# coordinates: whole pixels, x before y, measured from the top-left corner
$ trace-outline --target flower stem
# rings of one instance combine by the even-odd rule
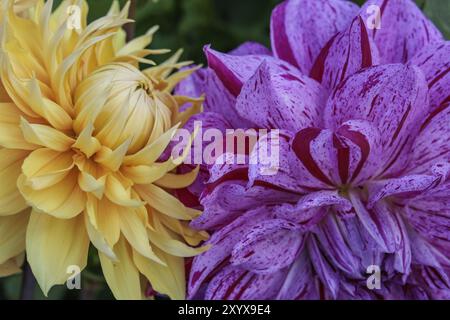
[[[127,41],[131,41],[134,37],[135,33],[135,29],[136,25],[135,22],[133,23],[129,23],[124,26],[124,29],[126,33],[126,37]],[[128,19],[135,19],[136,13],[137,0],[131,0],[130,2],[129,15]]]
[[[34,290],[36,286],[36,281],[33,274],[29,264],[25,260],[23,270],[22,285],[21,289],[20,298],[22,300],[33,300]]]

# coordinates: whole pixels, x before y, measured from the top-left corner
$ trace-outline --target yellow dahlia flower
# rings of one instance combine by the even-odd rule
[[[166,51],[145,49],[151,42],[155,29],[125,45],[123,25],[128,22],[128,5],[121,11],[115,2],[107,16],[86,25],[87,4],[80,0],[65,1],[52,14],[52,1],[26,0],[17,1],[1,0],[0,53],[0,182],[0,277],[19,271],[24,250],[35,277],[45,294],[56,284],[63,284],[69,276],[67,268],[74,265],[85,268],[90,242],[97,248],[105,278],[116,298],[140,299],[144,289],[141,285],[147,278],[155,290],[177,299],[184,299],[185,285],[183,257],[193,256],[204,249],[191,248],[206,238],[205,234],[192,232],[187,223],[199,213],[189,209],[173,196],[173,189],[186,187],[196,178],[197,170],[181,176],[174,173],[178,163],[172,159],[162,162],[157,161],[179,126],[201,108],[201,100],[171,95],[171,91],[178,82],[188,75],[189,71],[172,73],[185,64],[177,62],[179,53],[159,66],[153,66],[141,72],[138,68],[139,63],[152,63],[146,56]],[[80,28],[69,28],[67,24],[69,6],[80,8]],[[177,109],[188,102],[191,108],[181,113]]]

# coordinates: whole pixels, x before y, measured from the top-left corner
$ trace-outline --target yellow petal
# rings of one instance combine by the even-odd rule
[[[98,231],[105,239],[108,245],[112,248],[118,242],[120,235],[120,225],[119,214],[121,214],[121,208],[115,205],[105,198],[98,200],[93,197],[88,197],[86,208],[90,221],[93,225]]]
[[[139,216],[132,210],[128,210],[123,212],[120,216],[120,223],[122,232],[125,237],[129,243],[134,249],[145,257],[161,264],[164,264],[155,254],[150,246],[148,237],[145,226]]]
[[[34,144],[30,143],[26,141],[20,128],[20,120],[23,114],[13,103],[0,103],[0,145],[6,148],[13,149],[32,150],[38,147]]]
[[[131,193],[131,188],[125,188],[119,180],[112,174],[109,174],[106,180],[105,194],[109,200],[118,205],[128,207],[141,207],[144,203],[138,199],[133,199]]]
[[[150,282],[155,291],[168,295],[172,299],[177,300],[181,300],[185,299],[186,286],[185,283],[185,278],[184,259],[178,257],[174,257],[155,247],[155,251],[160,258],[167,264],[167,267],[147,259],[134,250],[133,253],[133,258],[136,265],[139,270]]]
[[[208,233],[204,231],[200,232],[196,230],[191,229],[188,221],[182,221],[169,217],[165,215],[158,216],[158,217],[162,224],[173,232],[183,237],[188,244],[192,246],[198,246],[201,242],[206,241],[209,237]]]
[[[45,125],[35,124],[31,124],[26,120],[22,117],[20,127],[21,127],[23,135],[26,141],[30,143],[43,146],[56,151],[67,151],[75,142],[75,140],[67,136],[63,133],[57,130]]]
[[[96,198],[101,199],[103,196],[104,191],[106,182],[106,176],[104,176],[98,179],[95,178],[87,172],[81,171],[78,178],[78,183],[81,189],[82,190],[88,193],[92,193]]]
[[[75,148],[79,149],[81,151],[89,158],[101,149],[101,145],[98,140],[94,137],[92,137],[92,134],[94,130],[94,127],[92,123],[89,123],[82,131],[78,137],[75,143],[72,147]]]
[[[158,181],[166,174],[172,163],[172,161],[170,160],[163,163],[155,163],[152,165],[146,166],[148,165],[134,166],[125,166],[120,170],[127,178],[131,179],[134,183],[139,184],[150,184],[158,180]]]
[[[4,217],[0,217],[0,265],[4,263],[8,260],[18,255],[25,250],[25,237],[27,225],[29,218],[30,213],[30,209],[27,209],[22,212],[11,216]]]
[[[156,182],[156,186],[157,185],[164,188],[173,189],[178,189],[185,188],[189,186],[194,182],[197,177],[199,170],[199,166],[198,166],[193,170],[185,174],[176,174],[168,173]]]
[[[193,218],[189,214],[188,210],[179,200],[162,189],[154,185],[150,184],[151,185],[139,186],[135,187],[141,198],[147,202],[149,206],[153,207],[160,212],[169,216],[175,218],[183,220],[190,220]]]
[[[117,257],[114,252],[111,246],[109,246],[105,238],[96,228],[90,221],[88,214],[84,214],[85,220],[86,229],[90,240],[95,247],[101,252],[107,256],[110,259],[114,261],[118,261]]]
[[[99,253],[100,260],[104,276],[115,298],[119,300],[140,300],[142,297],[142,293],[140,281],[140,274],[133,261],[131,249],[124,238],[122,236],[114,249],[117,257],[119,261],[115,263],[110,260],[107,256],[100,252]]]
[[[27,177],[27,183],[33,190],[41,190],[52,186],[66,178],[70,171],[74,167],[73,154],[71,151],[65,152],[60,152],[45,148],[44,148],[33,151],[25,160],[22,167],[23,174]]]
[[[0,265],[0,278],[9,276],[22,272],[21,267],[23,263],[24,259],[24,255],[23,253],[18,256],[10,259],[8,260],[4,263]]]
[[[72,129],[72,120],[69,114],[60,106],[54,102],[44,97],[41,92],[39,85],[36,79],[31,79],[29,86],[30,93],[29,100],[30,106],[34,112],[38,114],[45,119],[55,128],[59,130],[68,130]]]
[[[59,219],[40,212],[33,211],[31,214],[26,236],[26,246],[27,258],[36,279],[45,295],[47,295],[52,286],[65,283],[70,275],[68,268],[72,266],[78,266],[82,271],[86,265],[89,245],[89,239],[84,224],[82,215],[72,219]]]
[[[135,53],[135,52],[143,49],[147,47],[152,41],[153,37],[155,33],[158,29],[158,27],[154,27],[147,31],[148,32],[144,35],[139,37],[137,37],[129,42],[117,52],[118,57],[119,56],[123,56]]]
[[[133,155],[126,156],[124,160],[124,165],[132,166],[147,165],[152,165],[161,155],[167,147],[174,136],[180,124],[178,124],[166,132],[162,135],[155,141],[147,146],[137,153]]]
[[[184,243],[176,239],[180,237],[164,227],[161,223],[157,217],[153,216],[152,219],[153,230],[149,229],[147,230],[151,243],[158,247],[162,250],[174,256],[183,257],[192,257],[206,251],[208,247],[193,248],[188,246]]]
[[[128,150],[131,140],[128,140],[125,142],[114,151],[106,147],[102,147],[95,157],[95,161],[100,164],[101,164],[112,171],[117,171],[122,164],[125,156]]]
[[[73,169],[62,181],[48,188],[41,190],[34,190],[26,184],[27,181],[25,176],[21,175],[18,180],[18,188],[28,203],[35,208],[55,217],[63,219],[70,219],[81,213],[84,209],[86,201],[86,195],[78,186],[77,177],[78,175],[77,170]]]
[[[21,167],[24,159],[28,154],[30,152],[18,150],[0,149],[0,181],[2,181],[2,186],[0,189],[0,216],[11,215],[19,212],[28,207],[25,200],[20,193],[17,187],[17,180],[21,173]]]

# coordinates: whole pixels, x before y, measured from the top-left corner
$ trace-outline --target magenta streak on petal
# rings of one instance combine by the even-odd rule
[[[283,188],[270,183],[266,181],[259,180],[255,180],[253,184],[253,186],[265,187],[266,188],[272,189],[278,191],[282,191],[288,193],[290,193],[296,195],[304,195],[304,193],[300,192],[296,192],[296,191]],[[323,189],[318,188],[314,188],[302,185],[299,185],[299,187],[307,191],[312,192],[319,191]]]
[[[238,286],[240,282],[248,273],[248,271],[244,271],[239,277],[227,290],[223,298],[225,300],[227,300],[233,292],[237,286]]]
[[[382,170],[383,173],[387,171],[393,166],[398,159],[402,153],[404,149],[409,141],[409,136],[400,147],[400,148],[397,149],[398,151],[395,155],[391,160],[387,166]],[[388,178],[386,177],[381,177],[384,178]]]
[[[224,182],[229,181],[248,181],[248,168],[240,168],[235,170],[234,170],[222,176],[221,178],[210,184],[207,184],[205,189],[201,196],[201,198],[203,198],[207,195],[212,193],[216,187]]]
[[[311,141],[318,137],[322,130],[317,128],[307,128],[298,132],[295,137],[292,143],[292,147],[294,151],[297,156],[301,161],[307,170],[315,177],[323,182],[328,184],[333,186],[333,184],[325,174],[323,173],[314,160],[311,154],[310,145]]]
[[[196,196],[192,193],[186,188],[182,188],[184,189],[179,189],[175,191],[176,194],[178,198],[185,206],[192,207],[196,207],[200,205],[198,197]]]
[[[278,57],[290,63],[298,68],[299,67],[291,48],[288,37],[286,32],[285,23],[287,0],[278,6],[273,10],[273,16],[272,21],[274,21],[273,29],[276,33],[274,36],[276,40],[275,43],[275,51]]]
[[[430,114],[421,127],[420,131],[423,131],[430,123],[433,119],[435,117],[441,112],[448,108],[450,105],[448,102],[443,104],[432,112]]]
[[[359,16],[361,32],[361,46],[362,60],[361,68],[371,67],[373,63],[372,58],[372,51],[370,45],[369,37],[363,20],[361,16]]]
[[[320,83],[322,82],[323,75],[325,70],[325,62],[330,50],[331,46],[332,46],[335,39],[338,35],[338,33],[331,38],[321,51],[315,62],[315,63],[312,68],[310,73],[310,77],[316,80]]]
[[[368,115],[369,116],[371,115],[373,110],[374,110],[375,105],[379,97],[379,94],[376,94],[371,103],[371,106],[369,110]]]
[[[343,184],[347,183],[348,177],[348,173],[350,157],[349,150],[348,146],[342,143],[338,136],[335,133],[333,136],[333,144],[337,151],[338,163],[338,167],[339,175]]]
[[[391,147],[397,138],[400,133],[407,118],[411,110],[411,104],[409,104],[409,105],[405,113],[404,113],[402,118],[395,132],[389,145],[389,147]]]
[[[338,130],[338,134],[350,140],[354,143],[360,148],[361,152],[361,158],[350,180],[352,181],[357,177],[360,172],[370,153],[370,145],[365,136],[359,132],[350,130],[349,126],[344,125]]]
[[[206,270],[206,267],[205,267],[201,270],[203,271],[198,271],[194,272],[191,278],[191,286],[194,286],[200,278],[205,270]]]
[[[205,53],[207,57],[209,67],[214,70],[217,75],[227,89],[228,89],[230,93],[236,97],[239,95],[242,88],[243,83],[229,70],[227,66],[222,63],[215,55],[207,51],[208,47],[205,47]]]
[[[440,80],[447,74],[450,72],[450,67],[447,68],[447,69],[443,71],[438,75],[430,82],[429,83],[429,87],[430,89]]]
[[[253,281],[256,277],[256,274],[254,274],[250,276],[248,280],[242,287],[239,292],[234,298],[234,300],[240,300],[241,297],[253,282]]]
[[[213,293],[211,294],[211,298],[214,299],[216,297],[217,293],[221,288],[221,287],[226,280],[232,276],[232,273],[231,273],[227,276],[223,277],[217,285]]]

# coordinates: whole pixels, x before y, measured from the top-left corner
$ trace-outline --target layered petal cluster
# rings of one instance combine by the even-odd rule
[[[38,282],[45,294],[56,284],[63,284],[71,274],[73,265],[83,269],[86,265],[90,243],[97,248],[104,276],[115,297],[121,299],[140,299],[145,291],[143,279],[148,279],[155,290],[176,299],[183,299],[185,295],[184,257],[190,257],[204,250],[195,247],[208,235],[193,231],[187,223],[199,213],[183,205],[174,195],[174,189],[185,187],[195,180],[197,169],[182,175],[175,173],[178,162],[171,158],[163,162],[158,160],[178,127],[201,108],[201,100],[172,94],[174,86],[192,71],[172,73],[186,64],[177,62],[180,52],[158,67],[145,57],[151,54],[160,54],[168,51],[147,49],[156,28],[126,44],[122,26],[128,22],[128,4],[121,11],[116,1],[106,16],[87,25],[87,4],[81,0],[66,0],[52,13],[53,1],[5,1],[1,1],[0,93],[0,178],[3,184],[0,193],[0,277],[19,271],[24,252]],[[79,11],[79,25],[69,26],[69,15],[75,8]],[[189,102],[192,107],[181,113],[179,107]],[[140,63],[152,65],[141,72],[138,68]]]
[[[279,169],[276,174],[266,175],[263,164],[204,166],[200,178],[189,190],[191,195],[198,195],[205,212],[190,224],[196,228],[214,231],[209,243],[213,248],[194,259],[188,285],[190,298],[227,299],[435,299],[450,297],[450,72],[450,44],[410,0],[370,0],[361,8],[347,1],[333,0],[288,0],[277,6],[272,13],[271,28],[272,52],[258,44],[247,43],[227,55],[205,47],[209,68],[197,72],[178,87],[179,92],[194,93],[206,92],[205,113],[194,118],[216,129],[237,128],[269,129],[266,139],[260,139],[248,156],[255,157],[260,149],[275,143],[279,146]],[[380,288],[369,281],[375,269],[379,271]],[[279,139],[272,133],[280,129]]]

